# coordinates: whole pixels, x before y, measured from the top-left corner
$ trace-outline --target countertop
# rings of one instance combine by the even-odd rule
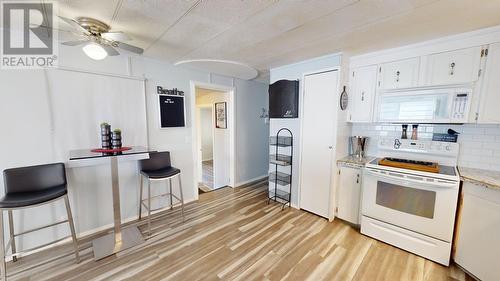
[[[462,180],[476,184],[481,185],[488,188],[495,189],[500,191],[500,171],[496,171],[477,169],[474,168],[458,167],[459,172]]]
[[[354,156],[349,155],[337,161],[337,164],[341,163],[345,163],[360,166],[364,166],[369,162],[376,158],[375,157],[367,156],[363,158],[359,158]]]

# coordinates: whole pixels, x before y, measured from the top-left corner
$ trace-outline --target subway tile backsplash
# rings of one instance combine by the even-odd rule
[[[431,140],[433,133],[446,133],[449,128],[459,132],[458,141],[460,145],[459,160],[459,166],[492,170],[500,170],[500,125],[476,125],[472,124],[460,125],[429,125],[419,125],[418,132],[419,139],[426,139]],[[402,129],[401,125],[383,124],[352,124],[352,135],[369,136],[367,151],[367,155],[375,155],[377,151],[377,143],[379,137],[400,137]],[[408,128],[408,137],[411,137],[411,124]]]

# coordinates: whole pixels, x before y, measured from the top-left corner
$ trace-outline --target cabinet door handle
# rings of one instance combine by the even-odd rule
[[[400,71],[397,71],[396,74],[396,82],[399,82],[400,78]]]
[[[450,75],[454,75],[454,70],[455,64],[453,61],[450,65]]]
[[[365,92],[363,91],[361,94],[361,101],[364,101]]]
[[[359,183],[359,174],[357,174],[357,178],[356,183]]]

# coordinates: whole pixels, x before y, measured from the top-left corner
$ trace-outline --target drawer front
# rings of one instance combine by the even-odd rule
[[[451,243],[449,243],[436,239],[389,224],[362,215],[361,228],[361,233],[408,251],[447,266],[449,265],[449,262],[451,250]]]

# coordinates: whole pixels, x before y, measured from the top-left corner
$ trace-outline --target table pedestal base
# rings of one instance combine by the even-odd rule
[[[144,239],[138,228],[134,226],[131,227],[123,228],[121,232],[122,237],[121,242],[115,243],[115,233],[111,233],[105,236],[96,239],[92,241],[94,256],[94,260],[96,261],[116,253],[144,242]]]

